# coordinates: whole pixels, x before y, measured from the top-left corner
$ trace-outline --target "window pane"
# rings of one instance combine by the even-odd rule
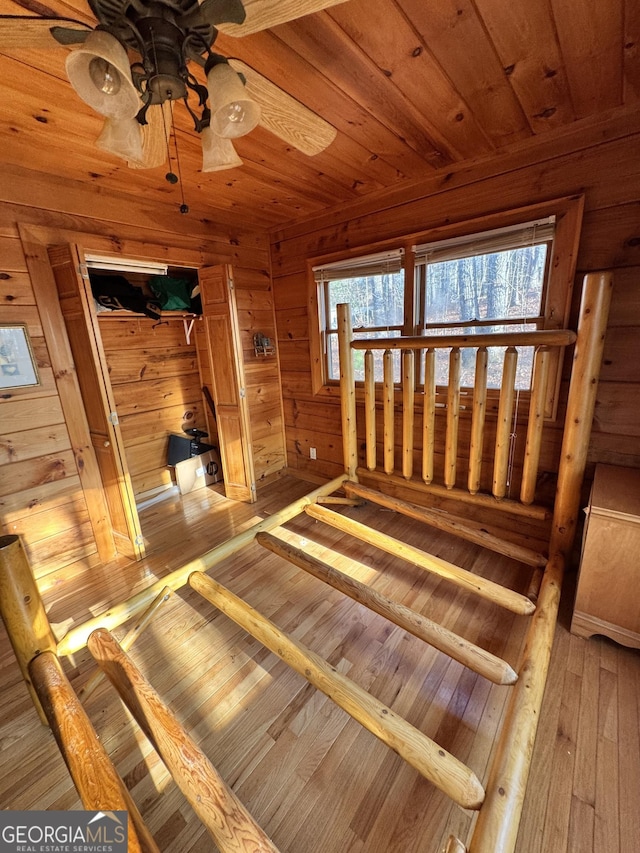
[[[536,328],[535,324],[516,324],[514,325],[498,325],[482,327],[473,327],[437,330],[429,330],[429,334],[442,335],[458,334],[465,335],[534,331]],[[519,347],[515,387],[519,390],[526,390],[530,389],[533,361],[534,347]],[[487,388],[498,389],[501,385],[505,347],[488,347]],[[475,364],[477,348],[466,348],[461,350],[461,387],[473,387],[475,382]],[[448,383],[449,349],[437,349],[436,354],[436,384],[445,387]]]
[[[427,324],[515,317],[533,317],[540,316],[547,249],[546,243],[528,247],[428,264],[426,274],[426,320]]]
[[[335,329],[337,325],[336,305],[342,303],[350,303],[354,328],[365,328],[385,326],[402,326],[404,317],[404,277],[403,272],[388,274],[381,274],[331,281],[328,285],[328,320],[329,328]]]
[[[327,349],[328,379],[340,380],[338,334],[330,331],[327,335]],[[353,350],[354,375],[356,381],[364,381],[364,350]],[[354,339],[400,337],[400,330],[368,333],[354,331]],[[374,349],[374,375],[377,382],[383,382],[383,351]],[[393,351],[394,365],[394,382],[400,382],[400,351]]]

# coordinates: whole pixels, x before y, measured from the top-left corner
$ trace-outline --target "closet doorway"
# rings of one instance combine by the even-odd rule
[[[158,319],[124,310],[110,312],[110,319],[101,320],[93,296],[85,254],[104,253],[104,239],[83,235],[82,245],[67,242],[52,246],[52,230],[25,226],[20,235],[28,241],[30,264],[41,278],[47,267],[51,281],[46,297],[49,309],[55,295],[58,311],[50,311],[51,341],[62,333],[70,350],[77,380],[77,389],[69,388],[61,397],[67,425],[77,438],[85,432],[88,455],[93,455],[104,501],[95,500],[89,509],[95,531],[108,527],[116,552],[138,560],[146,550],[136,505],[173,488],[171,472],[166,463],[169,434],[183,434],[185,426],[208,432],[207,442],[219,445],[224,464],[224,434],[216,430],[211,403],[215,397],[215,378],[202,375],[211,370],[207,338],[202,321],[185,311],[162,311]],[[233,334],[228,334],[225,346],[216,351],[216,371],[219,363],[226,379],[236,372]],[[96,477],[81,477],[86,498],[96,494]],[[57,375],[66,369],[57,346],[50,347]],[[171,374],[185,373],[189,378],[172,383],[182,389],[170,400]],[[104,560],[111,545],[106,538],[100,555]],[[196,345],[195,327],[202,331],[199,335],[201,354]],[[235,434],[233,453],[238,455],[239,445]],[[145,408],[145,398],[151,395],[151,405]],[[56,233],[58,241],[71,235]],[[191,266],[192,275],[197,276],[199,271]],[[225,356],[233,362],[224,365]]]

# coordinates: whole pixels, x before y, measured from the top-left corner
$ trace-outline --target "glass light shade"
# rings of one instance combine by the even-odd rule
[[[202,172],[210,172],[233,168],[242,165],[242,161],[235,150],[230,139],[218,136],[210,127],[205,127],[201,133],[201,138],[203,159]]]
[[[103,129],[96,142],[97,147],[118,157],[140,165],[143,161],[142,135],[141,127],[136,118],[114,119],[107,117],[104,123]]]
[[[237,73],[224,61],[212,67],[207,76],[207,85],[211,110],[211,127],[218,136],[229,139],[241,137],[254,129],[260,120],[261,110],[257,103],[248,97],[245,86]]]
[[[116,38],[106,31],[94,30],[87,37],[84,43],[69,54],[66,60],[66,71],[70,82],[80,98],[99,113],[110,118],[118,119],[133,118],[141,107],[140,97],[133,84],[126,50]]]

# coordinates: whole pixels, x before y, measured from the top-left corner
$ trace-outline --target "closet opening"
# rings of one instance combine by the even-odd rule
[[[181,496],[203,488],[212,488],[223,495],[224,490],[213,398],[203,380],[198,345],[201,330],[202,310],[197,269],[153,262],[124,259],[85,253],[85,262],[125,461],[137,511],[143,510],[160,501]]]

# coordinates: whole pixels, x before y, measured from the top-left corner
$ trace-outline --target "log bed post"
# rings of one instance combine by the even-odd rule
[[[486,789],[486,797],[469,846],[470,853],[513,853],[515,846],[555,631],[565,562],[573,543],[588,448],[612,289],[612,272],[586,274],[584,280],[563,439],[550,545],[550,559],[543,577],[537,608],[528,631],[517,683],[513,688]]]
[[[47,651],[34,658],[29,667],[33,685],[85,810],[123,810],[128,812],[128,853],[160,853],[154,841],[126,787],[120,778],[71,685],[65,675],[59,660],[53,652]]]
[[[337,306],[340,374],[340,386],[342,421],[343,447],[345,470],[350,479],[357,479],[356,473],[358,458],[357,448],[355,383],[351,345],[353,339],[351,310],[350,305],[342,303]]]
[[[42,652],[49,651],[56,653],[57,642],[46,614],[42,600],[19,536],[11,534],[0,537],[0,614],[3,620],[23,677],[40,718],[44,725],[48,725],[48,720],[32,684],[29,669],[30,661]]]
[[[578,334],[575,346],[559,468],[550,545],[550,555],[558,551],[567,558],[572,547],[576,529],[583,479],[585,470],[604,344],[612,293],[613,274],[609,271],[585,274],[579,315]]]

